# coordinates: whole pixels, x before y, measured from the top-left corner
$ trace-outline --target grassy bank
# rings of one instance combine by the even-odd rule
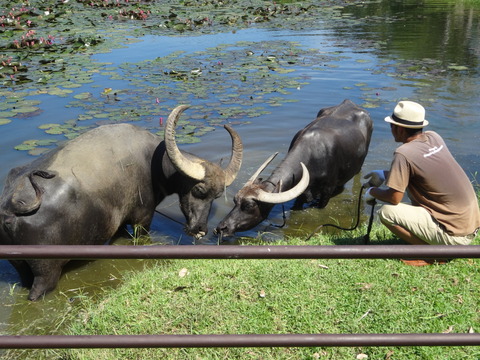
[[[446,265],[419,268],[409,267],[396,260],[175,260],[162,262],[159,266],[141,273],[129,273],[123,286],[110,292],[101,299],[84,299],[81,310],[68,332],[72,334],[165,334],[332,333],[437,333],[446,332],[463,333],[480,330],[479,302],[480,298],[478,260],[458,259]],[[355,359],[360,354],[367,354],[369,359],[471,359],[480,357],[480,349],[473,347],[367,347],[363,348],[231,348],[209,349],[103,349],[48,352],[48,358],[77,359],[343,359]],[[334,236],[318,236],[307,243],[313,245],[329,245],[361,242],[364,229],[354,234],[346,233]],[[380,227],[374,227],[372,239],[373,244],[398,243]],[[303,239],[289,239],[287,244],[305,244]]]

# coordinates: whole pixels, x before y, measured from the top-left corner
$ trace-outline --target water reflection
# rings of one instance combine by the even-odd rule
[[[344,27],[337,30],[341,35],[361,41],[370,40],[377,46],[377,54],[381,57],[395,58],[409,60],[419,59],[417,60],[434,59],[448,65],[456,64],[465,66],[478,73],[480,45],[479,9],[470,6],[462,1],[453,2],[439,1],[384,1],[377,3],[365,3],[360,6],[356,5],[346,6],[341,13],[363,21],[355,22],[355,31],[344,34],[352,29],[347,22]]]

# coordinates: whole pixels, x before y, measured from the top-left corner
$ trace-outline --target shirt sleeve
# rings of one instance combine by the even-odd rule
[[[411,171],[409,164],[406,158],[401,154],[395,153],[387,180],[386,181],[386,185],[391,188],[397,191],[404,193],[408,187]]]

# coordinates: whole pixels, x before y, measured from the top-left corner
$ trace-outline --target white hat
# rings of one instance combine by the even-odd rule
[[[423,106],[415,102],[409,101],[400,101],[396,106],[392,115],[385,118],[386,122],[395,124],[396,125],[407,128],[422,128],[428,125],[429,123],[425,118],[425,110]]]

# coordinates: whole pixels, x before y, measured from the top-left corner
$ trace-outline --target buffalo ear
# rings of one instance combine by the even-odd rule
[[[29,176],[30,177],[35,175],[45,179],[50,179],[55,177],[56,175],[57,174],[51,171],[39,170],[33,170]]]
[[[17,180],[16,185],[12,193],[10,203],[12,208],[12,212],[16,215],[24,215],[36,211],[41,206],[44,189],[36,182],[35,176],[37,176],[46,179],[50,179],[56,176],[51,172],[40,170],[33,170],[27,175],[22,176]]]

